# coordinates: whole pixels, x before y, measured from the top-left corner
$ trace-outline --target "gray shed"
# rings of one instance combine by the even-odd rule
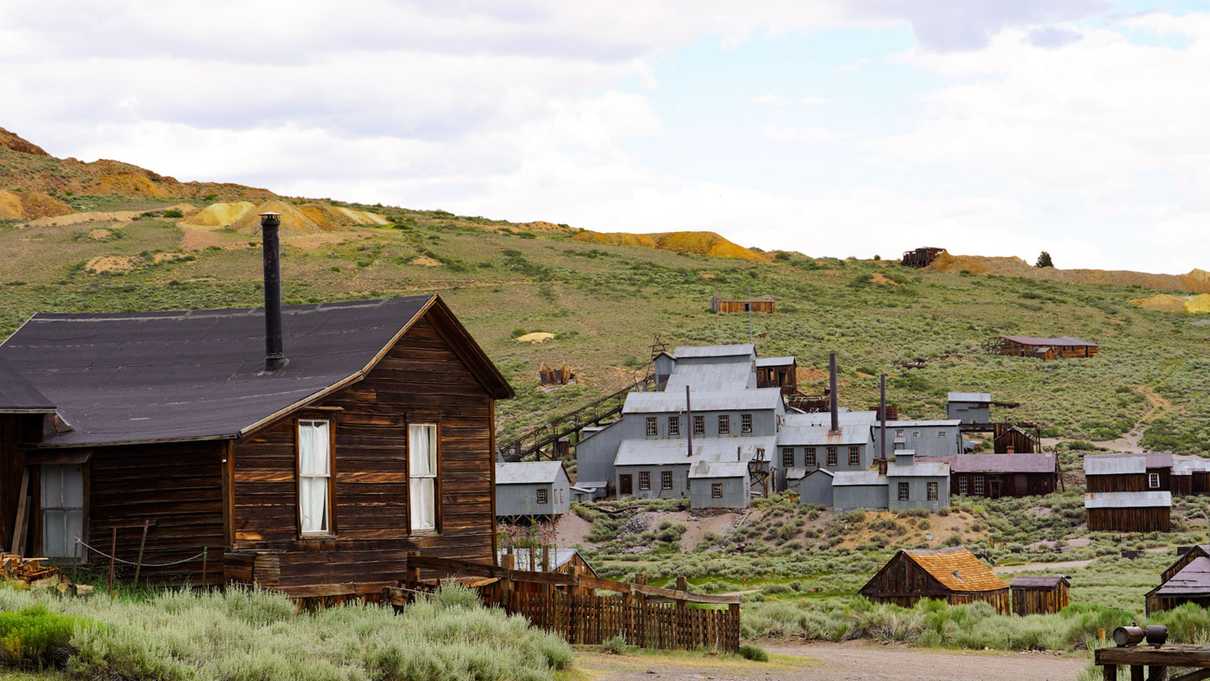
[[[946,409],[948,418],[957,419],[964,423],[990,423],[990,410],[992,398],[990,393],[980,392],[949,392],[947,398],[947,405]]]
[[[495,468],[496,517],[539,516],[561,515],[569,510],[571,501],[571,483],[560,461],[537,461],[533,462],[497,462]]]
[[[712,508],[745,508],[750,504],[751,496],[747,462],[728,461],[724,462],[700,460],[691,466],[688,476],[690,506],[695,509]]]
[[[953,456],[962,453],[961,420],[955,418],[940,420],[887,420],[887,441],[888,453],[900,449],[911,450],[920,456]],[[876,449],[880,441],[881,431],[880,424],[873,424],[873,436]]]
[[[936,511],[949,506],[950,486],[950,469],[948,463],[938,462],[915,462],[915,453],[910,450],[895,451],[894,461],[888,463],[886,475],[888,486],[888,509],[893,510],[925,509],[931,511]]]
[[[827,508],[832,508],[834,503],[833,486],[833,473],[825,469],[815,469],[807,474],[798,481],[799,499],[800,504],[807,505],[821,506]]]
[[[833,474],[833,509],[839,511],[845,511],[857,509],[884,509],[888,508],[887,478],[874,471],[838,471]]]

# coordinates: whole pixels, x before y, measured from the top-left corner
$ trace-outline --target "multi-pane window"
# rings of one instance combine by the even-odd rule
[[[679,416],[669,416],[667,425],[668,435],[673,436],[679,436],[680,432],[679,424],[680,424]]]
[[[861,450],[859,446],[850,446],[849,451],[848,462],[850,466],[860,466],[861,462]]]
[[[545,488],[540,488],[536,490],[536,503],[539,505],[544,505],[548,503],[548,492]]]
[[[640,491],[645,491],[650,490],[651,483],[649,471],[640,471],[639,474],[638,487]]]
[[[814,447],[807,447],[805,450],[805,466],[817,466],[816,448]]]
[[[968,491],[968,479],[966,475],[960,475],[958,478],[958,495],[967,495]]]
[[[908,501],[910,497],[910,488],[908,482],[899,482],[897,485],[897,497],[899,501]]]
[[[980,496],[984,495],[984,475],[973,475],[973,495]]]
[[[749,434],[753,432],[753,419],[752,414],[741,414],[741,434]]]
[[[794,466],[794,448],[782,448],[782,466],[788,468]]]
[[[647,437],[656,437],[658,434],[658,421],[656,416],[648,416],[645,420],[645,433]]]
[[[1151,489],[1158,489],[1160,486],[1160,475],[1157,473],[1148,473],[1148,487]]]
[[[433,424],[409,424],[408,456],[409,500],[409,522],[412,531],[436,530],[437,500],[436,482],[438,465],[437,425]]]
[[[298,462],[299,480],[298,501],[300,525],[302,534],[326,534],[331,532],[331,500],[330,487],[331,475],[330,422],[326,420],[299,420],[298,425]]]
[[[711,498],[716,499],[721,499],[723,496],[723,487],[722,483],[711,483]]]
[[[730,434],[730,426],[729,415],[718,415],[718,433],[721,435]]]
[[[837,446],[826,446],[826,465],[831,466],[837,465]]]
[[[927,501],[937,501],[939,496],[939,487],[938,482],[933,481],[927,483]]]
[[[661,490],[671,490],[673,487],[673,481],[672,472],[668,471],[661,471]]]
[[[76,540],[83,535],[83,493],[82,470],[79,465],[58,465],[46,464],[41,466],[42,551],[42,555],[53,558],[81,558],[84,554]]]
[[[946,431],[942,430],[937,432],[938,438],[945,438],[947,434]]]
[[[693,415],[693,434],[698,435],[705,435],[705,415]]]

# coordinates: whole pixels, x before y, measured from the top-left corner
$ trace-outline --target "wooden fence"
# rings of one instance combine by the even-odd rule
[[[440,558],[409,557],[409,585],[399,589],[387,589],[386,599],[393,604],[404,605],[417,586],[425,585],[420,579],[421,569],[441,576],[478,577],[471,585],[476,587],[484,604],[526,617],[532,625],[557,634],[573,644],[599,644],[613,637],[621,637],[629,644],[647,648],[738,650],[740,634],[739,597],[702,595],[688,592],[682,578],[675,590],[570,574],[531,572]]]

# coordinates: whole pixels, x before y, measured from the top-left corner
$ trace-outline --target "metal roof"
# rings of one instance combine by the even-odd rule
[[[714,345],[702,346],[680,346],[674,349],[673,356],[677,359],[738,356],[736,355],[755,356],[756,352],[755,345],[749,344]]]
[[[1083,463],[1085,475],[1118,475],[1141,474],[1145,473],[1147,469],[1172,467],[1173,461],[1171,454],[1159,453],[1140,454],[1120,454],[1086,455]]]
[[[799,427],[817,425],[830,426],[830,412],[791,412],[786,414],[786,426],[791,427]],[[838,412],[838,421],[840,425],[862,425],[869,426],[877,422],[877,415],[875,411],[851,411],[845,408],[840,408]]]
[[[1085,509],[1116,508],[1148,508],[1171,507],[1171,493],[1167,491],[1143,491],[1139,492],[1106,492],[1086,493],[1084,503]]]
[[[887,420],[887,429],[896,428],[933,427],[958,427],[961,423],[961,419],[934,419],[930,420]],[[881,424],[876,421],[873,425],[877,427]]]
[[[691,392],[691,405],[694,412],[718,411],[775,410],[782,403],[782,394],[779,387],[715,392]],[[676,392],[632,392],[627,395],[623,408],[623,414],[666,413],[679,413],[685,411],[685,394]],[[734,422],[733,427],[737,429],[740,424]]]
[[[606,487],[608,483],[604,481],[578,481],[573,486],[573,487],[588,491],[604,488]]]
[[[899,477],[947,477],[950,473],[949,464],[937,462],[916,462],[906,465],[898,464],[892,461],[888,463],[886,476],[890,478]]]
[[[689,479],[700,479],[739,478],[746,477],[748,473],[747,462],[730,462],[699,460],[691,466],[688,476]]]
[[[887,478],[881,475],[876,471],[836,471],[831,474],[833,478],[832,486],[886,486],[888,483]]]
[[[398,334],[423,315],[440,310],[474,350],[479,376],[497,397],[511,396],[511,389],[437,296],[426,296],[283,307],[284,346],[289,362],[282,370],[264,373],[264,315],[261,309],[232,309],[137,313],[38,313],[0,346],[0,355],[51,401],[74,430],[49,436],[43,446],[74,446],[232,438],[265,419],[301,405],[338,385],[358,380]]]
[[[1198,557],[1192,560],[1166,582],[1152,592],[1153,595],[1168,596],[1193,595],[1205,595],[1210,594],[1210,558]]]
[[[1012,588],[1055,588],[1061,583],[1070,581],[1065,576],[1053,575],[1042,575],[1038,576],[1018,576],[1013,578],[1010,584]]]
[[[902,552],[948,589],[959,592],[991,591],[1009,588],[1008,584],[994,574],[990,567],[981,561],[968,550],[960,547],[946,549],[932,550],[906,550]]]
[[[808,472],[806,467],[793,466],[795,467],[788,467],[785,472],[785,476],[787,480],[796,480],[801,479],[807,476]]]
[[[795,357],[791,356],[782,356],[778,357],[757,357],[756,362],[756,366],[761,367],[770,367],[783,366],[795,364]]]
[[[869,427],[863,424],[845,424],[841,423],[839,432],[832,432],[829,425],[785,426],[777,436],[778,445],[793,446],[799,445],[812,446],[867,444],[871,437]]]
[[[944,460],[950,464],[951,473],[1054,473],[1056,469],[1056,455],[1052,453],[1018,453],[1014,454],[968,454],[946,457],[936,457],[936,460]]]
[[[0,356],[0,413],[55,413],[55,405],[32,384],[4,359]]]
[[[687,385],[693,394],[742,391],[756,388],[756,376],[751,361],[743,358],[738,358],[734,361],[707,363],[677,364],[668,378],[664,392],[679,395],[683,404],[684,389]]]
[[[947,402],[954,402],[991,403],[992,397],[990,393],[982,392],[949,392],[947,396]]]
[[[1173,475],[1190,475],[1194,472],[1210,471],[1210,459],[1198,456],[1187,456],[1173,455],[1173,460],[1172,471]]]
[[[747,461],[755,457],[757,449],[764,449],[767,460],[773,456],[777,439],[773,436],[754,437],[694,437],[693,442],[693,457],[689,456],[687,439],[628,439],[620,442],[614,462],[614,466],[691,464],[699,460],[716,461]]]
[[[1073,337],[1045,337],[1023,336],[1003,336],[1002,338],[1024,345],[1039,346],[1060,346],[1064,347],[1075,346],[1099,346],[1096,342]]]
[[[554,483],[560,475],[566,476],[561,461],[534,461],[532,462],[496,462],[495,467],[495,481],[497,485]]]

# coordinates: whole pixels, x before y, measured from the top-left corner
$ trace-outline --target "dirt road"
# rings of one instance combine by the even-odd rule
[[[766,664],[734,659],[721,659],[685,654],[615,656],[586,652],[577,654],[576,666],[586,672],[595,681],[717,681],[770,679],[800,681],[1074,681],[1087,664],[1082,658],[1039,653],[1000,653],[941,651],[882,645],[856,641],[841,644],[771,645],[766,647],[773,657]]]

